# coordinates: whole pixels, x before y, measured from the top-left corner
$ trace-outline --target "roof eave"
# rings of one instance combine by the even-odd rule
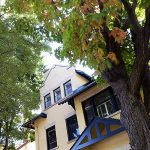
[[[84,92],[90,88],[96,85],[96,81],[92,81],[94,82],[91,82],[84,88],[77,92],[72,93],[72,94],[67,97],[66,97],[63,99],[61,99],[63,100],[58,103],[59,105],[62,104],[63,104],[69,101],[80,94]],[[75,89],[75,91],[76,91],[76,90]]]
[[[47,114],[43,113],[40,113],[40,114],[34,117],[30,120],[23,124],[22,127],[33,129],[34,129],[34,127],[33,123],[37,120],[41,118],[47,118]]]

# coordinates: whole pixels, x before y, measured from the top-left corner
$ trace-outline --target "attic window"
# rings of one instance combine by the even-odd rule
[[[51,98],[50,93],[45,96],[44,97],[44,101],[45,109],[47,109],[51,104]]]
[[[64,82],[64,86],[65,96],[66,96],[70,95],[72,92],[72,87],[71,80],[67,81],[65,84]]]
[[[59,86],[58,88],[54,90],[54,98],[55,102],[57,102],[61,100],[61,91]]]

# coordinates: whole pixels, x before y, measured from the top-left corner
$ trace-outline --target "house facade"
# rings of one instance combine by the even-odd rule
[[[54,65],[53,67],[45,72],[45,79],[43,84],[40,89],[41,101],[41,113],[27,122],[23,125],[24,127],[31,128],[35,130],[36,150],[52,150],[56,149],[61,150],[77,150],[81,149],[90,150],[100,150],[100,148],[103,150],[129,150],[129,143],[126,131],[119,121],[120,115],[120,107],[119,102],[112,89],[109,85],[97,85],[95,81],[83,71],[77,70],[73,67]]]

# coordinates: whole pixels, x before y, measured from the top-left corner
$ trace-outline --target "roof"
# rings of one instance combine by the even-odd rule
[[[26,142],[19,146],[16,150],[19,150],[29,143],[27,140]]]
[[[90,81],[92,80],[91,76],[90,76],[84,72],[80,70],[75,70],[76,73]]]
[[[33,123],[37,120],[41,118],[47,118],[47,114],[43,113],[42,113],[38,114],[38,115],[34,117],[30,120],[23,124],[22,126],[27,128],[34,129],[34,127]]]
[[[89,82],[81,86],[75,90],[74,90],[72,94],[66,97],[59,102],[59,104],[63,104],[63,103],[67,102],[72,99],[76,96],[77,96],[82,93],[94,86],[96,85],[96,82],[94,81],[90,81],[92,82]]]
[[[110,118],[105,118],[95,117],[84,130],[73,145],[70,150],[79,150],[89,146],[106,139],[111,136],[115,135],[121,132],[125,131],[125,129],[122,125],[120,121],[121,120]],[[89,139],[85,140],[87,136],[88,138]],[[106,132],[102,134],[103,131],[105,131]],[[91,132],[91,131],[95,131],[96,132]],[[95,134],[94,136],[92,135]],[[114,125],[114,129],[113,127]]]

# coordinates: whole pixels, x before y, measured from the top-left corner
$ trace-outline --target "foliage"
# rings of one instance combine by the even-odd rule
[[[63,43],[62,47],[56,50],[56,54],[60,59],[69,58],[70,63],[74,63],[79,60],[83,65],[87,65],[91,68],[99,69],[99,64],[103,64],[106,60],[106,56],[107,52],[105,39],[102,34],[102,29],[105,22],[111,31],[110,36],[114,37],[117,42],[123,44],[126,37],[126,32],[119,28],[114,26],[114,21],[123,22],[126,17],[125,14],[120,18],[120,14],[123,10],[123,7],[120,1],[116,0],[102,0],[103,5],[104,9],[99,9],[99,1],[95,0],[79,0],[69,1],[67,0],[63,1],[55,0],[57,1],[49,0],[44,0],[37,2],[30,0],[27,2],[23,1],[23,4],[19,4],[21,2],[18,0],[13,0],[12,2],[8,1],[7,4],[11,9],[10,10],[14,12],[29,14],[31,10],[34,14],[35,12],[40,22],[45,25],[46,29],[50,32],[50,36],[54,42],[55,41]],[[104,65],[101,65],[101,70],[104,70]],[[21,8],[22,12],[20,12],[18,5],[22,7]],[[28,10],[27,7],[33,9]],[[126,57],[123,58],[126,59]]]
[[[31,17],[26,16],[12,15],[5,13],[5,15],[2,15],[0,19],[0,71],[1,69],[0,78],[0,144],[5,145],[7,150],[9,146],[13,145],[15,140],[24,139],[28,137],[28,131],[24,131],[21,127],[22,123],[27,119],[32,118],[32,110],[38,109],[39,103],[39,87],[41,83],[42,77],[42,70],[44,69],[41,60],[41,52],[47,50],[48,48],[46,44],[44,44],[44,39],[46,42],[46,36],[47,32],[42,25],[37,26],[37,22]]]

